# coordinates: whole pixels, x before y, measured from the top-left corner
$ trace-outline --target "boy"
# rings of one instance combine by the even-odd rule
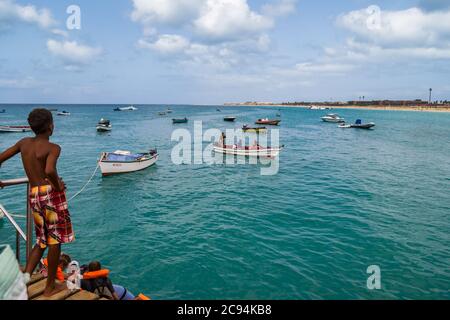
[[[0,164],[21,152],[21,155],[24,169],[28,178],[30,187],[29,202],[34,218],[37,242],[30,255],[25,270],[25,274],[31,275],[39,262],[43,254],[48,246],[48,276],[44,296],[49,297],[65,289],[65,284],[59,284],[55,282],[62,244],[74,241],[74,236],[65,194],[65,184],[58,175],[56,167],[61,150],[60,146],[49,142],[50,137],[53,133],[54,127],[52,113],[46,109],[35,109],[29,114],[28,121],[36,137],[22,139],[13,146],[0,154]]]

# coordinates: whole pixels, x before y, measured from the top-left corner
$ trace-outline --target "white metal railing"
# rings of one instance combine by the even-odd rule
[[[25,233],[17,223],[14,218],[15,215],[10,214],[0,203],[0,211],[8,220],[16,230],[16,257],[20,264],[20,241],[21,237],[25,242],[26,246],[26,258],[27,262],[32,248],[32,220],[30,208],[28,199],[29,189],[29,182],[27,178],[22,178],[18,179],[14,179],[1,181],[4,188],[14,186],[22,185],[26,185],[26,228]]]

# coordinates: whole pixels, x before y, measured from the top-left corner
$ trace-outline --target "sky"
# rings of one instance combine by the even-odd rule
[[[221,104],[227,102],[262,101],[273,102],[296,101],[337,101],[358,100],[362,95],[367,99],[428,99],[428,89],[433,87],[433,100],[450,100],[450,0],[338,0],[93,0],[57,0],[0,0],[0,103],[173,104]],[[79,19],[71,9],[70,5],[77,5],[80,11]],[[80,28],[73,28],[79,20]]]

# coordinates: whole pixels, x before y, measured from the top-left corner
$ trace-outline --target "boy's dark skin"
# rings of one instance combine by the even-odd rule
[[[54,125],[52,121],[48,126],[44,132],[37,134],[32,138],[25,138],[19,141],[13,146],[0,154],[0,166],[5,161],[20,153],[22,158],[23,166],[28,178],[29,182],[31,188],[50,184],[56,191],[65,191],[65,184],[58,175],[56,165],[61,151],[61,147],[48,141],[53,133]],[[55,282],[57,269],[59,262],[61,248],[61,244],[55,245],[48,245],[48,275],[44,296],[49,297],[66,288],[66,284],[59,284]],[[42,257],[45,250],[36,244],[30,255],[25,269],[25,273],[32,274]],[[0,180],[0,188],[4,187]]]

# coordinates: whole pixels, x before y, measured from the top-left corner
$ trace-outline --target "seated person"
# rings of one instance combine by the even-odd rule
[[[62,253],[61,253],[57,270],[56,279],[62,282],[64,282],[68,277],[68,275],[64,272],[72,260],[70,256],[68,254]],[[41,260],[41,268],[40,273],[44,275],[45,276],[47,276],[48,270],[48,263],[47,258]]]
[[[119,298],[115,291],[111,281],[108,277],[109,275],[109,270],[101,268],[101,264],[97,261],[94,261],[89,264],[88,269],[83,275],[83,279],[81,281],[81,287],[82,289],[93,293],[105,298],[112,300],[119,300]]]

